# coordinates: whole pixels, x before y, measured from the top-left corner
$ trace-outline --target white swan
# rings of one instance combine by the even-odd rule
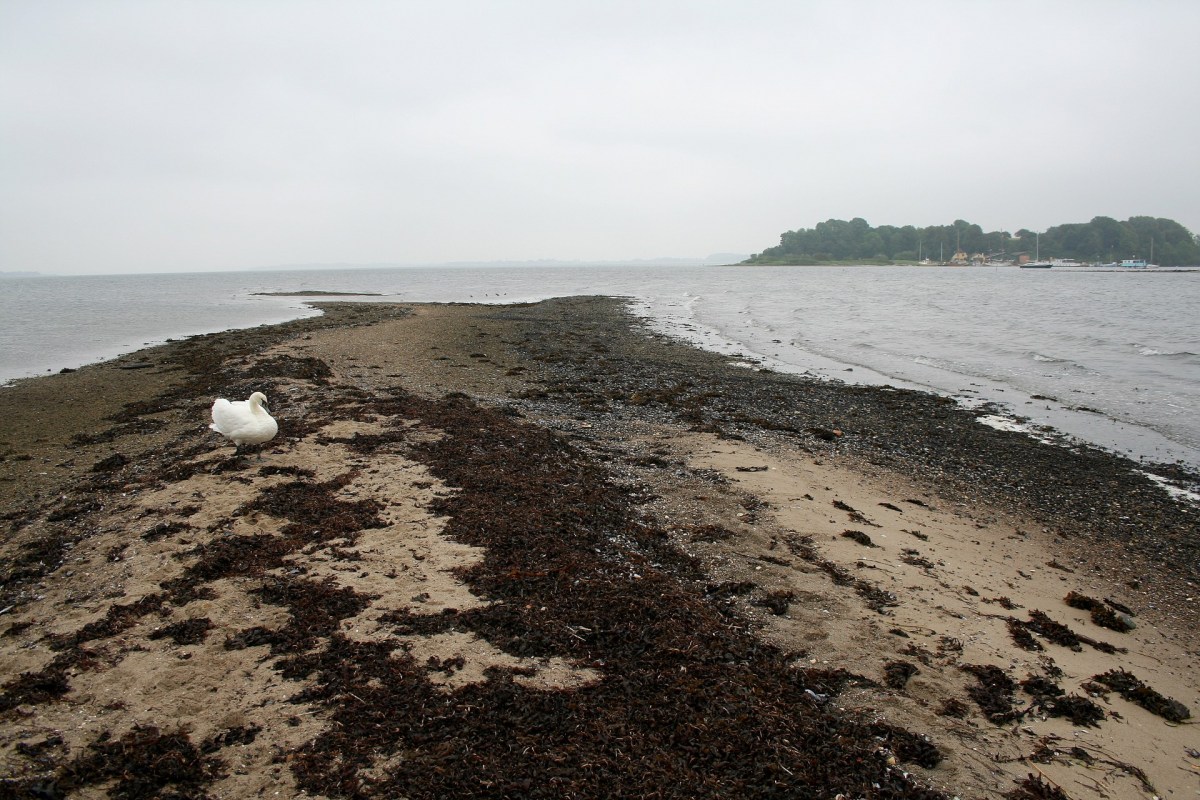
[[[234,442],[239,454],[243,445],[258,445],[273,439],[278,431],[278,425],[265,406],[267,399],[263,393],[256,391],[246,401],[232,401],[222,398],[217,399],[213,404],[211,412],[213,422],[209,427]]]

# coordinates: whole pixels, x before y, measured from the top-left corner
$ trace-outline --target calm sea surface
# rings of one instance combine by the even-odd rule
[[[652,327],[720,352],[737,353],[778,371],[803,372],[844,381],[928,388],[967,403],[994,402],[1008,413],[994,424],[1044,425],[1128,455],[1200,468],[1200,272],[1096,272],[1002,268],[807,267],[571,267],[457,267],[321,270],[0,279],[0,381],[58,371],[118,355],[169,338],[278,322],[314,313],[300,299],[258,296],[259,292],[298,291],[375,292],[380,300],[505,303],[583,294],[628,296]]]

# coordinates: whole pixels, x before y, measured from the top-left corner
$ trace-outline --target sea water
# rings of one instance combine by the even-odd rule
[[[0,279],[0,382],[75,367],[172,338],[278,322],[316,313],[299,297],[271,296],[273,292],[351,292],[371,294],[353,300],[509,303],[585,294],[626,297],[652,328],[719,352],[737,355],[749,366],[854,383],[884,384],[937,391],[968,405],[993,404],[1004,413],[984,417],[992,424],[1036,431],[1042,425],[1132,457],[1200,467],[1200,272],[1033,270],[1008,268],[874,267],[674,267],[577,265],[550,267],[413,267]]]

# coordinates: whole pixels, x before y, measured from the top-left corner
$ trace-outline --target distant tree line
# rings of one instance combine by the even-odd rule
[[[1140,257],[1165,266],[1200,265],[1200,240],[1179,223],[1169,219],[1140,216],[1121,222],[1108,217],[1094,217],[1090,222],[1058,225],[1038,234],[1029,230],[984,232],[980,226],[961,220],[945,226],[871,226],[861,217],[848,221],[832,219],[817,224],[814,228],[789,231],[781,235],[779,244],[749,258],[745,264],[816,264],[838,262],[869,264],[951,260],[956,252],[998,260],[1011,260],[1023,253],[1048,258],[1074,259],[1087,262],[1111,262]]]

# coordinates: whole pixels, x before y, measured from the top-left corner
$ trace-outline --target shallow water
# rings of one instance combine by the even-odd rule
[[[1010,413],[1136,457],[1200,465],[1200,272],[1095,272],[1001,268],[810,267],[571,267],[432,267],[103,276],[10,278],[0,281],[0,380],[52,372],[106,358],[170,338],[281,321],[312,313],[300,298],[260,296],[259,292],[292,291],[376,292],[384,296],[357,300],[510,303],[581,294],[625,295],[653,327],[718,351],[741,354],[779,371],[802,372],[850,382],[886,383],[932,389],[969,403],[998,402]]]

